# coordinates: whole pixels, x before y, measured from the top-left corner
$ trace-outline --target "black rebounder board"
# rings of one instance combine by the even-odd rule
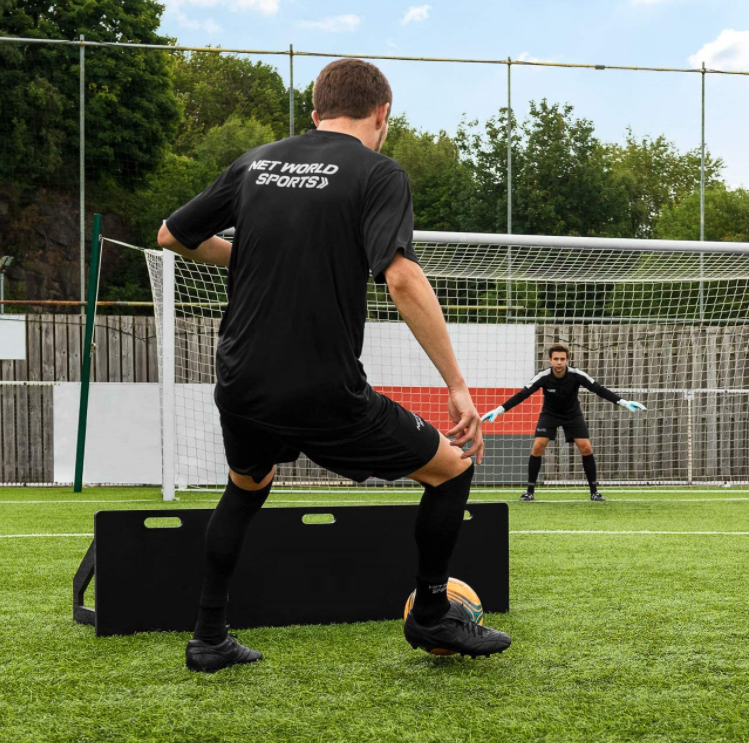
[[[407,596],[413,589],[417,557],[413,534],[417,506],[333,507],[263,508],[253,522],[230,588],[229,621],[232,628],[349,622],[401,618]],[[95,539],[74,580],[74,616],[79,622],[95,624],[97,636],[151,631],[191,631],[194,627],[202,579],[204,535],[212,509],[161,511],[102,511],[95,514]],[[486,612],[509,611],[508,505],[504,504],[470,504],[451,564],[451,575],[469,583],[481,598]],[[95,610],[83,607],[83,596],[93,572],[95,581]],[[306,523],[303,517],[331,513],[332,523]]]

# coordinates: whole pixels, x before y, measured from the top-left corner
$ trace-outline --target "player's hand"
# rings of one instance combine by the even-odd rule
[[[481,430],[481,422],[480,417],[474,405],[467,387],[463,386],[459,388],[451,388],[449,392],[448,409],[451,419],[455,425],[447,433],[448,437],[457,437],[451,442],[451,446],[458,446],[462,448],[467,442],[473,442],[472,446],[460,456],[464,459],[475,455],[477,464],[481,464],[483,458],[484,446]]]
[[[506,412],[505,411],[504,407],[500,405],[496,408],[488,412],[481,416],[481,421],[483,422],[487,421],[492,423],[501,415]]]
[[[634,413],[643,412],[648,409],[642,404],[638,402],[623,400],[625,399],[620,399],[617,404],[622,407]]]

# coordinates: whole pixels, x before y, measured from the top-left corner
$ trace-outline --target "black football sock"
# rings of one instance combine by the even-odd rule
[[[528,468],[528,492],[533,495],[541,466],[542,460],[542,456],[536,456],[531,454],[529,457]]]
[[[597,469],[594,454],[591,454],[586,456],[582,456],[582,460],[584,471],[590,487],[590,492],[593,493],[597,492],[598,488],[597,477]]]
[[[421,624],[433,622],[439,619],[449,608],[447,585],[449,574],[449,563],[463,523],[465,508],[469,495],[474,468],[472,464],[468,469],[456,477],[436,487],[426,486],[417,514],[415,529],[415,536],[419,555],[417,577],[417,589],[413,608],[414,618]]]
[[[241,489],[230,478],[225,491],[217,506],[206,529],[205,542],[205,572],[194,638],[216,645],[227,637],[226,618],[228,602],[228,587],[239,557],[249,525],[266,500],[271,488],[272,482],[262,489],[251,491]]]

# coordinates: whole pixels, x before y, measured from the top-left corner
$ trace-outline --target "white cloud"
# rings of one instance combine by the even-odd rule
[[[689,57],[689,63],[695,68],[701,67],[703,61],[708,68],[730,71],[740,71],[749,70],[749,31],[738,31],[730,29],[725,29],[720,34],[717,39],[704,45],[699,51]]]
[[[429,13],[431,6],[427,4],[419,6],[413,6],[409,8],[401,22],[403,26],[413,21],[418,22],[424,21],[429,17]]]
[[[182,11],[180,2],[172,1],[167,10],[174,18],[180,27],[191,30],[203,30],[207,32],[209,36],[214,36],[223,30],[210,16],[208,19],[199,21],[189,17]]]
[[[328,33],[339,33],[354,32],[361,23],[362,19],[359,16],[348,14],[331,17],[316,21],[300,21],[297,25],[303,28],[318,30]]]
[[[536,57],[531,56],[528,52],[523,52],[517,57],[517,61],[521,62],[542,63],[544,62],[547,63],[557,62],[559,60],[551,59],[543,59]]]
[[[233,11],[237,12],[250,11],[256,11],[266,15],[273,15],[278,12],[280,4],[280,0],[168,0],[166,3],[167,9],[179,12],[184,6],[188,6],[204,8],[228,8]]]
[[[239,11],[248,10],[257,10],[265,15],[274,15],[279,10],[280,0],[234,0],[229,3],[230,9]]]

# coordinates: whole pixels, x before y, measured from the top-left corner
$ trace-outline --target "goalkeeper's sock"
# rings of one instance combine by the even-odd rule
[[[528,492],[532,494],[534,493],[543,457],[531,455],[529,456],[528,469]]]
[[[250,491],[241,489],[230,478],[226,489],[209,522],[205,537],[205,572],[194,638],[213,644],[219,644],[227,636],[226,621],[229,582],[234,573],[249,525],[266,500],[271,488],[272,482],[260,490]]]
[[[416,517],[415,534],[419,557],[418,562],[417,587],[413,610],[414,617],[419,624],[427,624],[435,622],[445,614],[450,606],[446,591],[449,573],[449,564],[464,518],[465,506],[469,496],[474,469],[473,465],[456,477],[436,487],[426,486]]]
[[[597,492],[598,488],[597,477],[597,468],[594,453],[586,456],[582,456],[582,460],[584,471],[590,487],[590,492],[593,493]]]

